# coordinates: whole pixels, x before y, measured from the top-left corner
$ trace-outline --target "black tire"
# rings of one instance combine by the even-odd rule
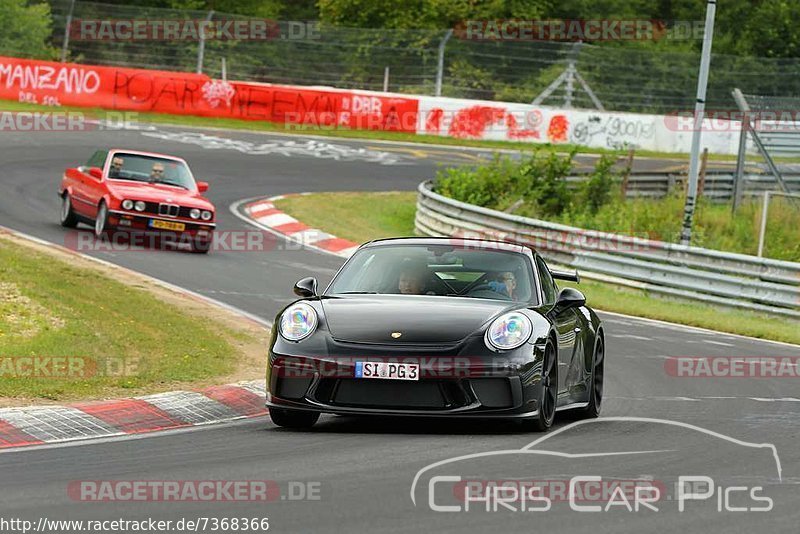
[[[98,206],[97,214],[95,219],[94,230],[95,238],[102,239],[106,237],[106,232],[110,229],[108,223],[108,209],[105,202],[102,200]]]
[[[603,336],[598,335],[593,356],[592,371],[589,392],[589,404],[581,410],[580,415],[585,418],[597,418],[600,413],[603,395],[604,377],[604,358],[605,352]]]
[[[558,375],[557,356],[555,347],[551,341],[548,341],[545,350],[542,371],[542,379],[539,400],[539,408],[537,417],[530,419],[525,422],[526,429],[542,432],[549,430],[553,423],[556,411],[558,390]]]
[[[298,429],[309,428],[313,426],[319,418],[320,414],[316,412],[271,407],[269,407],[269,414],[273,422],[277,425],[281,427]]]
[[[69,194],[65,191],[62,196],[62,201],[60,217],[60,222],[63,227],[70,228],[75,228],[79,221],[72,208],[71,200]]]
[[[204,239],[193,239],[191,245],[191,252],[199,254],[206,254],[210,251],[211,245],[211,241]]]

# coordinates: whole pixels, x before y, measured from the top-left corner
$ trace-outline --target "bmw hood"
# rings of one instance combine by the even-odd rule
[[[519,304],[502,301],[453,297],[392,295],[354,295],[322,298],[321,302],[329,330],[334,339],[350,342],[389,344],[429,344],[458,342],[472,334],[487,322],[505,311],[518,308]]]

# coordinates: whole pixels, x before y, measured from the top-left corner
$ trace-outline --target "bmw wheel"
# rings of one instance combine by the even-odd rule
[[[78,220],[72,209],[71,200],[69,194],[65,191],[62,198],[60,217],[60,222],[63,227],[72,228],[76,227]]]
[[[98,207],[97,216],[96,214],[94,233],[97,238],[103,238],[107,228],[108,214],[108,210],[106,204],[102,200]]]

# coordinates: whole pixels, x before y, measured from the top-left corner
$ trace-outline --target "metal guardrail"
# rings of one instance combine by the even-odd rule
[[[680,245],[635,237],[578,228],[500,212],[451,199],[433,192],[431,182],[424,182],[419,185],[415,228],[418,233],[431,236],[474,237],[498,239],[526,244],[540,251],[548,261],[577,268],[585,278],[606,281],[672,296],[738,308],[770,313],[800,319],[800,263],[760,258],[753,256]]]
[[[650,198],[661,198],[668,195],[670,191],[677,189],[683,189],[686,178],[686,172],[633,172],[628,177],[626,193],[627,198],[645,197]],[[706,172],[702,195],[715,201],[726,202],[731,200],[734,190],[735,170],[727,171],[711,170]],[[772,175],[756,173],[743,173],[743,196],[761,196],[764,192],[776,189],[776,180]],[[783,179],[791,192],[800,192],[800,174],[784,174]],[[576,184],[586,179],[585,175],[575,175],[567,178],[568,184]]]

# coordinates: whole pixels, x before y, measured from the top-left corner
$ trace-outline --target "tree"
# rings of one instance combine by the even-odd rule
[[[34,4],[29,6],[25,0],[0,0],[0,54],[21,57],[31,57],[49,59],[57,58],[57,50],[48,44],[52,33],[50,8],[48,4]]]

